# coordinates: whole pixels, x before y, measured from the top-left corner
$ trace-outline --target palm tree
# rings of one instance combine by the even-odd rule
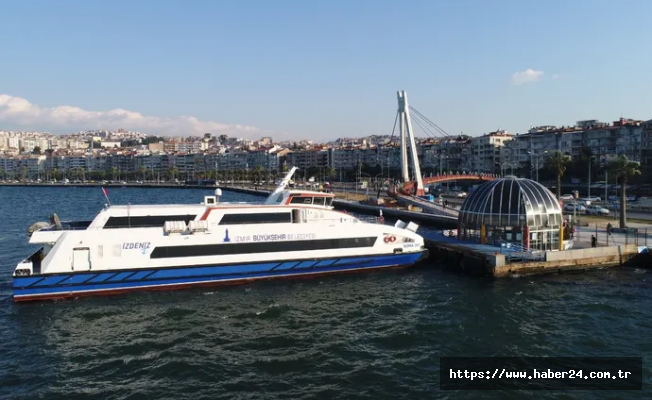
[[[256,179],[256,183],[259,183],[264,169],[261,165],[257,165],[254,169],[255,179]]]
[[[171,166],[173,167],[170,167],[168,172],[171,177],[171,178],[173,181],[176,177],[178,173],[178,168],[175,166]]]
[[[571,161],[571,157],[565,154],[560,151],[556,151],[546,159],[546,167],[552,172],[556,174],[556,193],[558,200],[561,195],[561,180],[566,171],[568,165]]]
[[[617,177],[617,181],[620,186],[620,228],[626,228],[626,186],[627,182],[637,175],[641,174],[640,167],[640,163],[629,160],[625,155],[620,155],[618,158],[610,161],[607,166],[608,170]]]
[[[143,182],[146,180],[146,175],[147,168],[143,165],[142,164],[139,168],[139,172],[142,174]]]
[[[331,178],[332,179],[336,177],[337,176],[337,172],[335,168],[331,167],[330,166],[327,170],[327,177]]]

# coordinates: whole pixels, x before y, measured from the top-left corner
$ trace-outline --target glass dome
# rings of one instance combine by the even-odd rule
[[[509,176],[484,183],[476,188],[466,199],[462,205],[459,215],[459,223],[467,228],[478,229],[483,225],[498,227],[528,227],[532,229],[544,229],[559,228],[563,222],[562,212],[559,202],[551,191],[539,183],[531,180]]]

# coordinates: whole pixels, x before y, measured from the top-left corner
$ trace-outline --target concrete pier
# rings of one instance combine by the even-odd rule
[[[560,251],[550,251],[529,255],[524,254],[523,259],[519,260],[510,259],[509,255],[501,252],[500,248],[496,246],[459,241],[456,239],[439,234],[426,236],[426,245],[430,252],[430,259],[436,262],[443,263],[450,269],[477,276],[505,277],[555,273],[566,271],[581,270],[627,265],[632,266],[648,266],[650,258],[650,253],[641,253],[642,248],[634,244],[588,248]]]

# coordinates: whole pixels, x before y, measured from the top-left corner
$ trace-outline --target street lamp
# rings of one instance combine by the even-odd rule
[[[574,215],[573,222],[572,226],[577,225],[577,200],[579,196],[579,192],[576,190],[573,192],[574,196]],[[573,237],[573,242],[574,240],[574,235]]]
[[[532,150],[533,151],[528,151],[528,154],[530,154],[532,160],[532,156],[535,156],[536,162],[536,180],[538,183],[539,179],[539,159],[541,155],[548,153],[547,149],[542,152],[544,153],[536,153],[536,151]],[[532,161],[531,162],[532,165]]]
[[[588,177],[587,197],[587,198],[590,197],[591,179],[591,168],[593,161],[595,158],[595,156],[590,156],[589,160]]]

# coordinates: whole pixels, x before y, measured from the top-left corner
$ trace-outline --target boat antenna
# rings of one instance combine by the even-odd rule
[[[299,167],[293,166],[283,179],[277,186],[274,191],[272,191],[265,201],[267,203],[272,201],[272,200],[275,196],[276,195],[284,190],[286,186],[289,182],[294,173],[298,168]]]
[[[102,186],[102,190],[105,197],[109,206],[111,206],[111,203],[109,199],[107,190],[103,187]]]

